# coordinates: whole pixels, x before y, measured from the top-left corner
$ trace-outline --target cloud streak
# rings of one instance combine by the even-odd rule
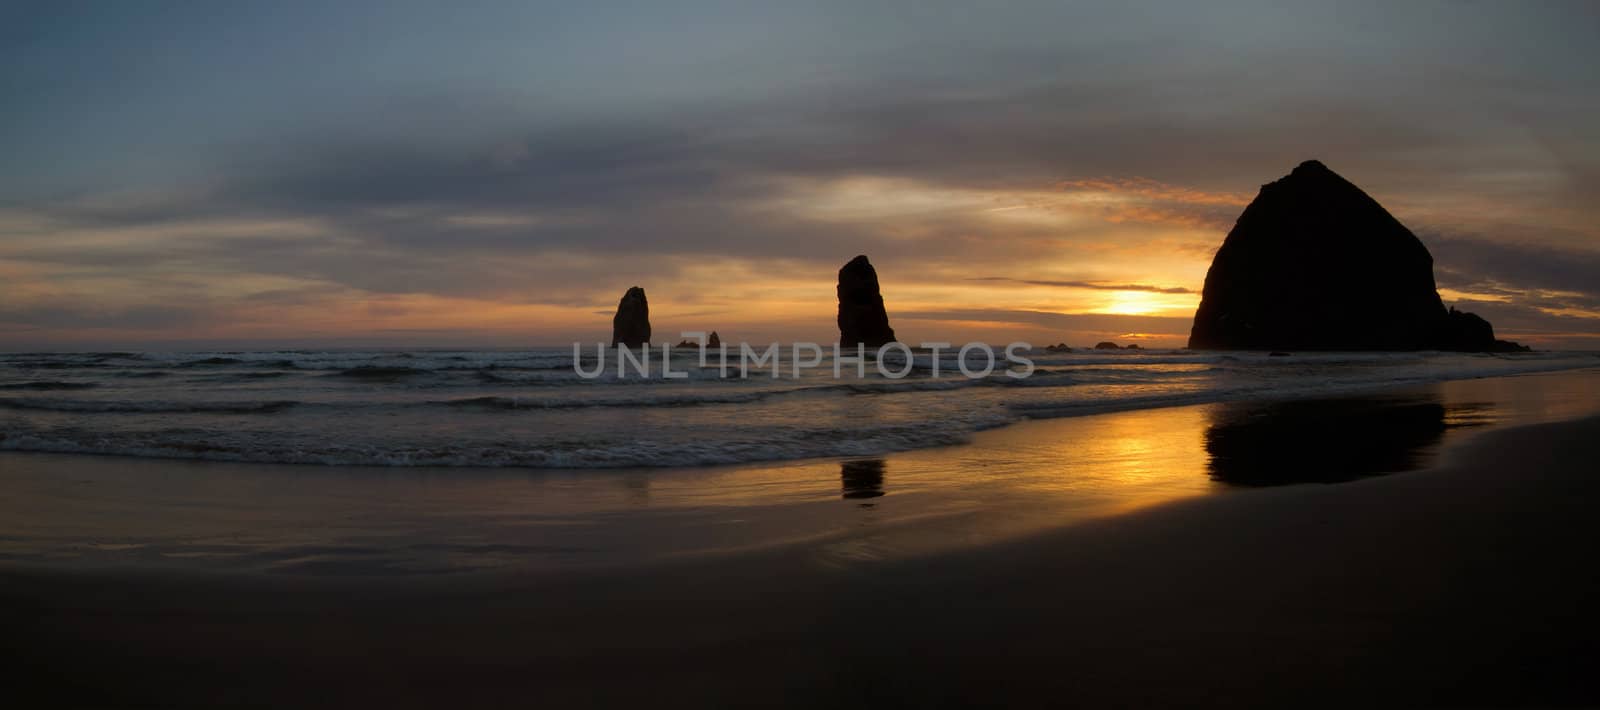
[[[968,281],[1009,283],[1023,285],[1107,291],[1131,291],[1170,294],[1193,294],[1195,290],[1183,287],[1165,287],[1143,284],[1120,284],[1084,281],[1023,279],[993,276],[968,278]]]

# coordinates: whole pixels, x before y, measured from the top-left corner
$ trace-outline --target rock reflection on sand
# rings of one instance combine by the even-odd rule
[[[1209,473],[1214,479],[1231,484],[1257,486],[1302,483],[1334,483],[1428,466],[1448,428],[1486,423],[1492,415],[1491,403],[1469,402],[1445,404],[1437,390],[1405,394],[1324,400],[1233,403],[1211,407],[1205,437]]]
[[[880,497],[886,495],[883,487],[886,462],[881,458],[841,461],[840,470],[842,486],[842,499],[867,499]],[[861,505],[871,505],[869,502]]]

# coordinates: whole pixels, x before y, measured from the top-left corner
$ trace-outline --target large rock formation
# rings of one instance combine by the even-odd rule
[[[895,333],[889,325],[875,270],[865,255],[859,255],[839,270],[837,292],[839,302],[837,320],[840,331],[839,343],[846,346],[860,344],[870,348],[877,348],[896,339]]]
[[[1199,349],[1311,350],[1396,350],[1445,349],[1478,351],[1523,349],[1515,344],[1496,340],[1487,322],[1477,316],[1446,310],[1437,294],[1429,251],[1411,232],[1364,192],[1317,161],[1306,161],[1286,177],[1266,185],[1244,211],[1213,258],[1188,346]]]
[[[649,321],[648,302],[643,288],[636,286],[628,289],[620,301],[613,322],[613,331],[612,346],[621,345],[633,347],[649,343],[651,336],[651,327]]]

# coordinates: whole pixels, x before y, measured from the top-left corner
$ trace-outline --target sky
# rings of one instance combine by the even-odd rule
[[[141,3],[0,1],[0,350],[270,347],[515,347],[609,340],[611,313],[629,285],[647,289],[657,342],[715,329],[729,342],[833,341],[836,270],[858,253],[877,267],[892,325],[902,341],[1184,344],[1211,255],[1258,188],[1314,157],[1373,195],[1429,246],[1445,303],[1489,317],[1499,336],[1546,348],[1600,348],[1600,3],[1578,2],[1105,3],[1021,2],[159,2]]]

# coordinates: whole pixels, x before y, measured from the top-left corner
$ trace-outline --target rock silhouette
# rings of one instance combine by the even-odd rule
[[[620,301],[613,322],[613,331],[612,344],[633,347],[649,343],[651,336],[651,329],[648,312],[648,302],[643,288],[636,286],[629,288]]]
[[[708,351],[717,350],[721,345],[720,337],[716,331],[712,331],[709,335],[705,347]],[[680,348],[700,348],[700,343],[686,339],[679,342],[675,347]]]
[[[1471,313],[1459,311],[1452,306],[1448,312],[1439,348],[1445,350],[1480,352],[1526,352],[1532,349],[1510,341],[1496,339],[1491,324],[1483,318]]]
[[[865,255],[859,255],[842,267],[838,274],[837,296],[839,301],[837,319],[840,334],[839,343],[843,345],[861,344],[869,348],[877,348],[896,339],[895,333],[889,324],[876,272]]]
[[[1115,342],[1107,341],[1098,342],[1094,347],[1095,350],[1115,350],[1122,349]]]
[[[1197,349],[1301,350],[1398,350],[1443,349],[1478,351],[1526,349],[1505,341],[1496,341],[1487,321],[1473,315],[1445,310],[1435,286],[1432,257],[1421,241],[1370,196],[1314,159],[1301,164],[1289,175],[1265,186],[1244,211],[1211,262],[1188,346]]]

